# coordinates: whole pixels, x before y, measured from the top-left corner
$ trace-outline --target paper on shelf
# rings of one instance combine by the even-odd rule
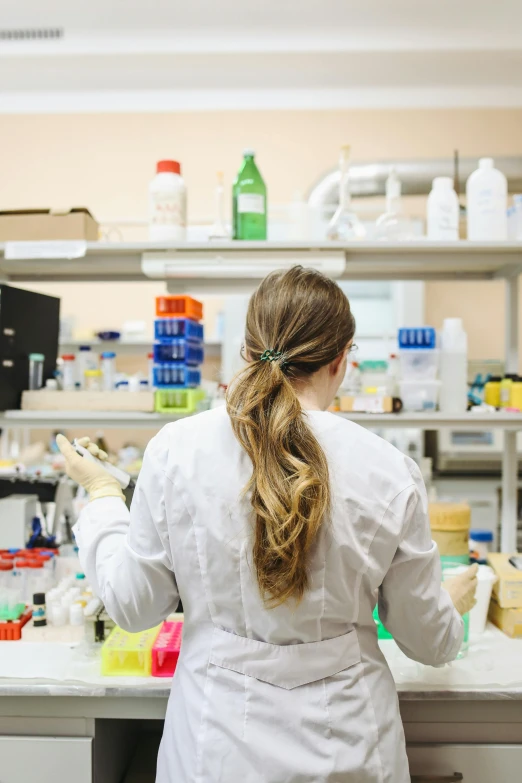
[[[12,241],[6,242],[4,253],[6,260],[19,260],[42,259],[50,260],[61,259],[71,259],[85,257],[87,249],[87,244],[85,240],[52,240],[42,241]]]

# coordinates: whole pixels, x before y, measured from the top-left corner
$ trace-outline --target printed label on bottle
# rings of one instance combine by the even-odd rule
[[[237,211],[242,214],[246,213],[263,215],[265,212],[265,200],[263,195],[255,194],[245,193],[243,194],[239,194],[237,200]]]
[[[179,193],[155,193],[151,194],[150,205],[150,224],[156,226],[186,226],[186,196],[184,192],[180,191]]]

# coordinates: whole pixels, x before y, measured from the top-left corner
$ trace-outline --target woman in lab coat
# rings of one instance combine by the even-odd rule
[[[98,465],[79,457],[62,435],[59,441],[69,475],[88,489],[91,501],[80,516],[75,532],[86,576],[116,623],[132,632],[158,625],[183,602],[185,621],[182,650],[172,687],[158,762],[157,783],[408,783],[409,775],[396,688],[378,644],[372,612],[378,597],[380,617],[407,656],[425,664],[440,665],[455,659],[463,639],[462,613],[472,606],[475,582],[471,573],[442,591],[439,556],[430,536],[425,489],[417,465],[385,441],[357,425],[326,411],[342,381],[355,327],[348,301],[338,286],[315,271],[297,268],[267,276],[250,300],[245,333],[246,367],[233,383],[225,406],[169,424],[148,444],[129,514],[117,482]]]

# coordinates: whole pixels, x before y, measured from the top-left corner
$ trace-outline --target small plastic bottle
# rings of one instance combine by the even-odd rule
[[[33,596],[33,623],[34,627],[43,627],[47,625],[46,610],[46,597],[44,593],[35,593]]]
[[[507,180],[503,173],[494,168],[494,162],[492,158],[480,158],[478,169],[473,172],[468,179],[466,187],[467,205],[467,234],[468,240],[479,241],[503,241],[507,239]]]
[[[43,384],[43,375],[45,356],[40,353],[31,353],[29,356],[29,390],[37,390],[42,388]]]
[[[76,380],[80,385],[81,390],[85,388],[85,372],[88,370],[94,370],[98,369],[98,363],[96,354],[91,349],[90,345],[80,345],[76,364],[77,372],[77,376]]]
[[[86,370],[84,374],[85,378],[85,389],[88,391],[102,391],[102,371],[98,369],[94,370]]]
[[[108,351],[106,352],[102,352],[101,357],[102,387],[103,391],[113,391],[115,388],[116,364],[116,353]]]
[[[402,212],[401,190],[402,188],[401,181],[393,167],[386,181],[386,207],[385,212],[376,220],[375,233],[376,239],[388,241],[406,241],[412,239],[411,227]]]
[[[460,208],[458,198],[455,192],[452,177],[437,177],[433,180],[432,189],[427,200],[427,237],[432,240],[447,241],[457,241],[459,237],[459,212]]]
[[[162,160],[157,163],[156,170],[156,175],[151,182],[149,188],[149,238],[154,241],[184,241],[186,237],[186,187],[181,174],[181,167],[179,161],[169,160]]]
[[[76,358],[74,354],[66,354],[62,356],[63,363],[62,368],[62,385],[64,391],[74,391],[77,376],[76,369]]]

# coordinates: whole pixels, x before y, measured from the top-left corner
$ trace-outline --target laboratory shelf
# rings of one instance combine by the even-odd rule
[[[11,410],[0,414],[0,428],[18,429],[23,428],[45,429],[74,428],[108,428],[158,429],[167,423],[185,417],[181,415],[135,412],[44,411]],[[426,414],[420,413],[380,414],[350,413],[338,413],[337,415],[371,429],[396,428],[413,428],[427,430],[435,430],[447,428],[462,430],[479,430],[492,429],[513,432],[522,431],[522,414],[476,414],[454,415],[439,413]]]
[[[150,279],[175,279],[184,290],[200,286],[202,280],[233,289],[264,276],[270,269],[300,263],[320,268],[339,279],[383,280],[480,279],[508,278],[522,271],[522,242],[436,242],[425,239],[404,243],[366,241],[354,242],[239,242],[155,243],[151,242],[129,243],[85,242],[85,253],[75,258],[5,258],[6,245],[0,242],[0,278],[10,282],[59,281],[140,281]],[[145,274],[141,264],[147,258],[157,270]],[[59,243],[55,243],[57,257],[61,254]],[[67,255],[66,242],[62,254]]]
[[[97,352],[108,351],[113,351],[118,355],[145,355],[152,351],[154,340],[150,339],[107,341],[102,341],[97,339],[67,340],[60,341],[59,350],[60,355],[70,353],[76,353],[81,345],[88,345]],[[204,341],[204,349],[205,357],[220,357],[222,345],[221,341],[215,340]]]

